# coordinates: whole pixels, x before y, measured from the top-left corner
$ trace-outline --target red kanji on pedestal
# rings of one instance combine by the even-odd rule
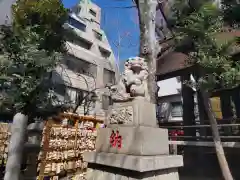
[[[116,148],[121,149],[122,145],[122,136],[119,135],[119,131],[116,131],[116,133],[113,131],[115,130],[113,130],[110,137],[110,146],[113,147],[118,147]]]

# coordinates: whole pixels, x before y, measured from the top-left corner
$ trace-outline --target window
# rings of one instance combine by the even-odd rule
[[[78,36],[76,37],[71,35],[70,34],[67,38],[68,41],[73,43],[83,48],[88,50],[91,49],[92,45],[93,44],[88,41]]]
[[[68,18],[68,23],[74,27],[80,30],[85,32],[86,30],[86,25],[78,21],[70,16]]]
[[[94,30],[93,31],[95,38],[101,41],[102,39],[102,34]]]
[[[79,5],[76,9],[76,14],[79,14],[81,10],[81,7]]]
[[[56,83],[55,85],[54,83],[54,92],[58,94],[58,95],[65,96],[66,92],[66,86],[64,84],[60,84]]]
[[[66,60],[66,65],[70,70],[75,71],[76,66],[75,62],[69,59]]]
[[[111,54],[111,52],[105,50],[100,47],[99,46],[99,50],[102,56],[102,57],[106,58],[110,58],[109,57]]]
[[[90,9],[89,12],[89,13],[95,17],[96,17],[96,12],[94,10]]]
[[[109,106],[113,105],[113,102],[111,97],[106,95],[103,95],[102,98],[102,109],[104,110],[108,110]]]
[[[65,96],[67,100],[68,98],[68,102],[71,104],[75,104],[76,103],[77,91],[74,89],[70,87],[67,87],[66,90],[66,95]]]
[[[88,50],[91,49],[92,45],[91,43],[79,37],[79,38],[72,41],[81,47]]]
[[[71,55],[70,54],[67,58],[66,62],[66,66],[71,70],[77,73],[86,75],[91,77],[96,78],[97,74],[97,67],[96,65],[79,58],[77,58]]]
[[[77,73],[86,75],[91,77],[96,78],[97,74],[97,66],[94,64],[93,64],[81,59],[77,59],[77,63],[76,67],[77,65],[76,69],[77,69],[76,71]]]
[[[164,103],[159,103],[158,106],[157,110],[158,112],[158,116],[160,119],[164,119],[164,120],[168,119],[169,114],[170,104],[166,102],[162,102]]]
[[[63,98],[62,101],[65,103],[73,104],[77,104],[80,100],[81,102],[83,98],[86,93],[85,91],[80,89],[64,85],[65,84],[55,84],[54,89],[55,92]]]
[[[69,99],[71,104],[76,104],[80,103],[80,105],[82,100],[83,102],[83,99],[87,93],[86,92],[86,91],[76,88],[72,87],[68,87],[66,88],[67,92],[66,95]]]
[[[75,101],[76,104],[81,103],[81,102],[84,97],[84,95],[85,91],[78,89],[76,94]]]
[[[104,68],[103,79],[104,84],[106,84],[110,83],[111,84],[115,84],[115,73],[112,71],[105,69]]]
[[[63,84],[55,84],[54,87],[54,91],[56,94],[58,98],[58,100],[62,101],[64,103],[75,104],[77,101],[79,96],[80,97],[82,93],[82,91],[81,90],[71,87],[67,86]]]
[[[181,102],[175,102],[171,103],[172,108],[171,111],[171,116],[174,117],[182,117],[183,113],[182,104]]]

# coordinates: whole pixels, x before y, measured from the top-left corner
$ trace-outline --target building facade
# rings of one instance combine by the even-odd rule
[[[67,42],[67,52],[63,61],[57,69],[53,79],[57,86],[55,90],[59,96],[65,103],[70,101],[73,106],[83,99],[86,99],[81,104],[77,111],[79,114],[92,115],[96,116],[99,118],[104,118],[109,104],[111,103],[110,98],[108,95],[108,90],[105,88],[107,84],[115,84],[118,76],[118,70],[115,62],[115,58],[106,36],[100,25],[101,19],[101,9],[95,4],[88,0],[81,0],[77,5],[72,8],[69,14],[68,20],[65,24],[65,28],[74,33],[74,36],[70,35]],[[88,92],[96,92],[97,98],[96,102],[91,101],[91,97],[92,93]]]
[[[160,81],[157,83],[160,88],[158,92],[158,108],[159,115],[158,113],[158,118],[160,122],[179,122],[183,121],[183,108],[182,89],[182,83],[180,77],[173,77],[175,78],[171,78]],[[195,113],[196,119],[198,119],[197,98],[196,94],[196,90],[193,88],[194,93],[195,91],[194,99],[195,109]],[[190,79],[194,80],[193,77]]]
[[[8,23],[7,24],[11,23],[12,14],[11,13],[11,8],[12,4],[16,2],[16,0],[0,0],[0,25],[4,24]]]

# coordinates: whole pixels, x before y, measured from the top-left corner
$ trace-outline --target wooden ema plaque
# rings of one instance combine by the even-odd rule
[[[94,119],[95,118],[89,117],[79,116],[75,114],[62,113],[59,116],[47,121],[43,133],[42,150],[39,155],[39,178],[37,179],[43,180],[44,177],[49,176],[56,178],[57,176],[65,173],[84,172],[87,167],[87,163],[83,162],[82,153],[85,151],[91,151],[95,150],[96,128],[99,123],[103,123],[103,121]],[[62,121],[66,119],[73,122],[73,126],[68,124],[62,125]]]

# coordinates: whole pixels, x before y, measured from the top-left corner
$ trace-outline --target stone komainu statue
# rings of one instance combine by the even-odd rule
[[[119,83],[116,85],[111,87],[111,94],[113,101],[117,102],[121,102],[128,101],[136,97],[147,97],[148,92],[147,91],[147,83],[148,71],[147,64],[145,60],[145,59],[139,57],[135,57],[133,58],[129,58],[125,63],[125,68],[121,78],[120,79]]]

